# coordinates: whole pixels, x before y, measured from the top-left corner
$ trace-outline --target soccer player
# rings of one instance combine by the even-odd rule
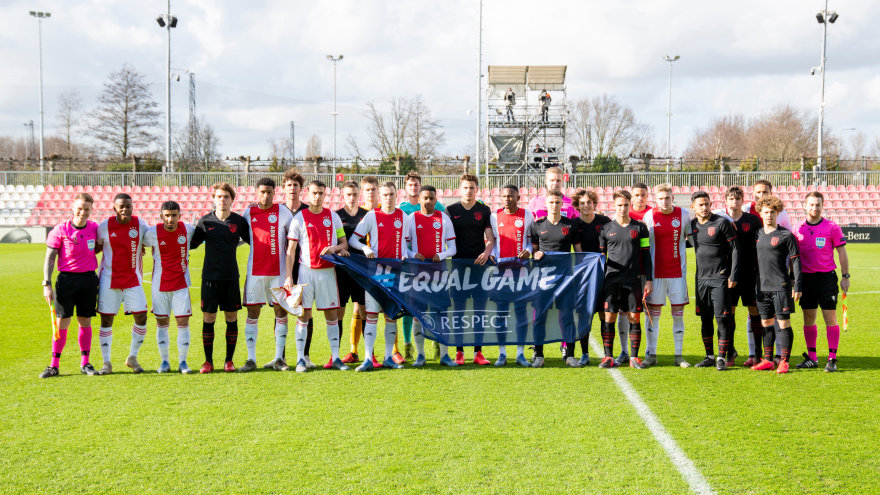
[[[635,220],[642,221],[646,213],[652,208],[648,203],[650,192],[649,188],[645,183],[639,182],[635,182],[631,187],[632,200],[631,198],[630,218]],[[618,326],[618,330],[621,342],[627,341],[629,330],[629,318],[627,313],[619,313],[617,322]],[[627,363],[629,359],[629,355],[626,346],[622,346],[621,352],[615,362],[619,366]],[[645,275],[642,269],[641,276],[644,280]]]
[[[351,247],[362,251],[367,258],[395,259],[404,260],[407,255],[406,245],[409,234],[405,214],[394,205],[398,188],[391,182],[387,182],[380,187],[381,207],[367,212],[360,223],[356,227],[350,241]],[[366,325],[364,330],[365,350],[365,360],[355,371],[369,371],[377,367],[373,362],[374,348],[377,335],[378,313],[382,310],[376,300],[369,294],[365,294]],[[396,339],[397,325],[396,320],[386,319],[385,326],[385,354],[382,366],[398,370],[404,366],[393,360],[393,346]],[[417,368],[425,365],[424,338],[421,332],[417,332],[416,339],[418,354],[413,364]],[[387,269],[380,264],[379,269]]]
[[[236,251],[240,241],[250,243],[250,230],[248,222],[240,215],[230,211],[236,194],[234,188],[227,183],[215,183],[212,187],[212,199],[215,210],[201,217],[196,224],[189,249],[196,249],[204,242],[205,248],[202,277],[200,306],[203,314],[203,342],[205,361],[199,373],[210,373],[214,370],[213,361],[214,330],[218,309],[224,312],[226,350],[223,370],[227,372],[236,371],[233,358],[238,336],[238,312],[242,307]]]
[[[627,312],[629,319],[629,328],[628,332],[631,355],[629,362],[630,367],[641,369],[648,367],[638,358],[639,347],[641,342],[641,327],[639,316],[643,306],[643,302],[653,289],[653,275],[652,258],[650,250],[650,233],[644,224],[629,217],[631,194],[624,190],[614,192],[615,219],[604,225],[599,237],[599,247],[606,257],[605,277],[603,291],[605,313],[601,331],[604,350],[604,357],[599,366],[603,368],[611,368],[618,365],[613,358],[614,327],[618,312]],[[642,267],[645,272],[645,279],[642,283],[641,272]],[[626,346],[625,342],[621,342],[621,347]]]
[[[649,314],[645,366],[656,365],[656,357],[661,309],[668,297],[671,307],[675,353],[674,364],[684,368],[691,366],[682,358],[684,329],[683,307],[689,303],[686,276],[686,238],[691,235],[691,220],[689,211],[673,205],[672,187],[668,184],[662,184],[655,187],[654,192],[656,206],[645,214],[643,221],[650,234],[650,249],[652,257],[653,277],[653,290],[646,300]]]
[[[570,253],[573,246],[576,251],[581,251],[581,246],[574,227],[575,223],[572,219],[562,216],[563,194],[556,190],[552,190],[547,193],[545,203],[547,210],[547,216],[538,220],[531,224],[529,234],[533,246],[534,260],[539,262],[547,252],[555,252]],[[574,302],[568,296],[553,300],[558,311],[559,325],[564,328],[574,324],[571,309]],[[534,322],[534,334],[537,341],[542,341],[545,335],[546,312]],[[574,342],[566,342],[566,351],[564,357],[566,364],[571,367],[580,367],[578,361],[573,357],[574,347]],[[531,363],[532,367],[544,367],[544,344],[536,344],[534,357]],[[575,329],[570,329],[573,334]]]
[[[754,198],[752,202],[743,206],[743,211],[755,214],[755,215],[761,217],[760,213],[756,208],[756,202],[760,200],[761,198],[771,196],[773,187],[771,182],[764,179],[758,179],[752,186],[752,194]],[[783,209],[779,213],[777,219],[777,224],[790,231],[794,231],[793,230],[790,218],[783,205]]]
[[[551,191],[562,192],[564,174],[559,167],[551,167],[546,169],[545,175],[545,179],[547,194],[535,196],[528,204],[528,208],[533,214],[536,220],[548,215],[548,209],[545,203],[548,195]],[[578,214],[577,210],[572,205],[572,200],[566,196],[562,195],[562,215],[571,219],[577,218]]]
[[[55,226],[47,237],[47,248],[43,271],[43,295],[47,302],[54,305],[56,313],[57,336],[53,334],[51,363],[38,377],[45,378],[58,376],[60,358],[67,339],[67,332],[75,311],[79,328],[78,341],[81,354],[80,369],[83,374],[91,376],[97,374],[90,362],[92,331],[91,321],[94,316],[98,293],[97,258],[101,245],[97,243],[99,225],[88,220],[94,201],[88,193],[79,193],[74,198],[71,219]],[[57,259],[59,273],[54,292],[52,288],[52,272]]]
[[[780,374],[789,372],[789,360],[793,339],[790,316],[794,311],[794,302],[799,300],[801,296],[802,280],[801,265],[797,239],[792,233],[777,223],[777,215],[782,209],[782,201],[773,196],[765,196],[757,202],[756,207],[762,218],[763,226],[758,233],[756,246],[759,271],[757,293],[757,304],[764,328],[764,352],[763,359],[750,369],[757,370],[768,370],[774,367],[773,355],[774,327],[778,319],[775,340],[780,352],[780,359],[776,372]],[[793,276],[789,271],[790,265]]]
[[[245,334],[248,359],[237,371],[248,372],[256,370],[256,346],[258,335],[258,324],[262,307],[267,304],[273,309],[275,316],[275,342],[276,352],[272,367],[280,372],[290,369],[283,359],[288,330],[287,312],[280,306],[275,303],[270,289],[283,286],[285,274],[289,274],[292,267],[287,267],[287,241],[288,233],[293,217],[291,211],[284,205],[273,203],[276,186],[275,181],[269,178],[261,178],[257,183],[257,204],[246,209],[242,216],[251,228],[251,239],[244,292],[244,303],[247,309]]]
[[[708,193],[700,190],[692,194],[692,207],[696,217],[691,222],[692,235],[691,240],[696,255],[696,311],[701,320],[701,330],[706,356],[696,367],[704,367],[715,366],[718,371],[726,370],[728,359],[733,356],[732,346],[733,338],[731,302],[730,289],[736,287],[739,273],[737,236],[734,226],[729,220],[711,212],[711,201]],[[718,326],[718,343],[719,353],[716,361],[714,353],[714,339],[713,316]]]
[[[359,324],[367,319],[365,304],[365,290],[355,282],[345,270],[337,266],[335,267],[340,299],[340,309],[337,315],[340,331],[340,339],[342,331],[342,324],[345,313],[345,306],[350,299],[353,303],[351,330],[351,339],[354,349],[341,359],[344,364],[352,363],[358,360],[356,339],[353,334],[363,332]],[[360,190],[357,182],[348,182],[343,185],[342,191],[344,206],[336,211],[342,223],[351,254],[366,255],[363,251],[352,246],[351,240],[357,226],[367,214],[368,210],[359,206],[360,196]],[[332,367],[332,363],[328,363],[323,367],[327,368]]]
[[[446,211],[452,223],[458,249],[453,258],[466,259],[473,259],[475,265],[483,265],[490,259],[494,246],[494,237],[491,224],[491,208],[476,199],[479,182],[477,176],[465,174],[460,177],[460,188],[461,200],[449,206]],[[481,311],[485,309],[488,298],[485,291],[474,291],[471,297],[473,311]],[[456,310],[466,310],[468,297],[464,297],[461,291],[452,293],[453,304]],[[475,344],[473,362],[478,365],[487,365],[491,363],[482,355],[482,346]],[[458,365],[465,365],[463,346],[457,346],[455,361]],[[474,325],[477,339],[481,339],[483,330],[482,317]]]
[[[419,194],[420,210],[408,216],[405,222],[410,236],[410,242],[409,257],[414,257],[421,261],[429,260],[436,263],[455,255],[457,251],[455,234],[450,219],[445,213],[434,209],[437,203],[435,187],[428,185],[423,185]],[[459,366],[449,357],[447,346],[438,344],[439,364],[452,367]],[[449,304],[448,297],[444,298],[442,294],[435,294],[436,306],[437,311],[445,311]],[[421,328],[421,323],[416,321],[416,339],[417,351],[424,355],[423,347],[418,349],[420,339],[423,345],[424,337]]]
[[[737,285],[731,289],[731,314],[733,318],[729,321],[731,332],[735,331],[735,310],[740,301],[746,308],[749,322],[747,334],[749,353],[748,359],[742,365],[746,367],[752,367],[760,361],[756,357],[756,344],[760,348],[763,338],[763,328],[758,312],[755,299],[756,281],[758,270],[755,244],[758,231],[762,226],[761,219],[756,215],[742,211],[744,192],[739,186],[732,186],[725,192],[725,208],[712,212],[727,219],[733,223],[737,232],[739,272]],[[731,344],[731,352],[728,361],[728,367],[735,365],[732,359],[736,354],[735,348]]]
[[[318,180],[312,180],[308,188],[309,207],[296,214],[291,223],[288,235],[289,244],[287,251],[287,273],[291,274],[297,249],[301,243],[300,266],[297,283],[302,286],[302,300],[303,314],[299,316],[296,331],[297,360],[296,371],[302,373],[308,370],[304,358],[307,329],[313,305],[325,313],[326,331],[331,350],[332,368],[345,371],[349,369],[339,357],[340,336],[336,311],[340,308],[335,264],[320,257],[330,254],[336,254],[345,257],[350,255],[342,222],[336,213],[323,207],[326,185]],[[293,285],[292,275],[288,275],[284,285],[290,290]],[[276,361],[280,357],[276,349]]]
[[[580,189],[573,196],[572,203],[578,210],[580,214],[575,221],[574,228],[583,252],[601,252],[599,244],[599,237],[604,226],[612,221],[609,217],[596,213],[596,208],[598,204],[598,195],[592,191]],[[590,363],[589,350],[590,321],[578,322],[587,326],[585,335],[581,338],[580,343],[582,354],[579,364],[584,367]],[[600,322],[604,321],[604,307],[601,301],[597,301],[596,311]],[[627,325],[626,331],[628,334],[628,317],[624,314]],[[621,342],[625,341],[625,337],[621,337]],[[618,325],[621,320],[618,316]]]
[[[519,191],[516,185],[505,185],[501,192],[503,207],[491,215],[491,223],[493,230],[493,235],[496,241],[493,250],[493,255],[496,260],[507,258],[518,258],[523,260],[531,258],[533,248],[529,234],[531,225],[534,220],[532,214],[527,209],[518,207],[519,199]],[[519,339],[524,339],[528,329],[528,321],[525,305],[514,305],[517,334]],[[499,347],[499,357],[494,366],[506,366],[506,339],[507,329],[503,328],[499,333],[502,343]],[[517,345],[516,363],[524,367],[530,367],[531,363],[524,356],[524,345]],[[509,302],[505,300],[496,300],[496,306],[498,310],[504,312],[509,310]]]
[[[404,181],[404,187],[407,195],[407,199],[399,204],[398,208],[402,210],[405,214],[410,215],[421,210],[421,206],[420,197],[422,184],[420,174],[414,171],[411,171],[406,174]],[[405,351],[408,355],[412,353],[412,334],[413,320],[412,316],[407,315],[402,318],[402,322],[405,345]],[[404,356],[400,355],[395,341],[394,356],[394,360],[399,364],[405,362]],[[445,209],[443,203],[435,200],[434,209],[443,213]],[[435,358],[439,359],[440,355],[439,350],[435,341],[436,354]]]
[[[142,269],[143,239],[148,227],[145,221],[136,216],[132,216],[133,208],[131,197],[123,192],[114,196],[113,207],[115,215],[101,222],[98,231],[98,243],[102,245],[103,253],[99,278],[99,291],[97,312],[101,314],[101,324],[99,339],[104,363],[98,373],[103,375],[112,373],[111,357],[112,339],[112,329],[114,318],[122,304],[126,314],[132,314],[134,319],[130,352],[125,362],[136,374],[144,371],[136,358],[145,337],[147,320],[147,303],[142,284]]]
[[[190,343],[189,319],[192,313],[189,288],[191,284],[189,270],[189,246],[195,230],[192,225],[180,221],[180,205],[173,201],[165,201],[160,208],[162,223],[148,228],[143,242],[144,246],[152,247],[153,260],[153,269],[151,282],[153,311],[157,321],[157,341],[161,362],[157,372],[166,373],[170,371],[169,356],[169,333],[170,313],[174,313],[178,332],[177,339],[179,371],[183,374],[191,373],[187,360]]]
[[[849,264],[846,248],[846,240],[839,226],[833,222],[822,217],[824,198],[821,193],[814,191],[807,194],[805,206],[807,216],[806,221],[794,232],[799,244],[803,274],[803,295],[800,301],[800,305],[804,313],[804,333],[808,352],[804,354],[804,361],[796,366],[799,370],[817,367],[816,343],[818,330],[816,324],[817,308],[821,308],[825,324],[829,350],[829,357],[825,368],[826,372],[837,372],[837,351],[840,335],[836,312],[838,283],[833,251],[837,252],[841,267],[840,289],[846,294],[850,284]]]

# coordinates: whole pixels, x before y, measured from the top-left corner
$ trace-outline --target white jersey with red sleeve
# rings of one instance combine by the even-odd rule
[[[674,206],[672,213],[666,214],[662,213],[657,207],[648,211],[643,218],[650,235],[650,250],[652,258],[654,278],[682,278],[686,276],[686,242],[687,236],[691,235],[691,219],[689,210]]]
[[[287,239],[299,242],[300,250],[300,265],[315,269],[333,268],[335,265],[331,262],[321,258],[321,253],[325,248],[334,246],[338,243],[338,239],[346,237],[341,219],[335,212],[327,208],[322,208],[321,212],[313,213],[308,209],[304,209],[297,213],[292,220]]]
[[[407,217],[408,231],[410,237],[411,255],[419,253],[425,258],[431,260],[436,254],[442,260],[456,254],[455,233],[450,218],[444,213],[436,210],[430,215],[426,215],[418,211]]]
[[[184,222],[178,222],[176,229],[170,232],[165,229],[163,223],[149,227],[144,240],[144,245],[152,247],[153,261],[152,283],[155,288],[157,283],[160,292],[171,292],[190,287],[191,282],[188,264],[190,242],[195,230],[193,226]]]
[[[515,213],[509,214],[500,209],[491,215],[490,220],[494,236],[496,241],[493,250],[493,255],[496,259],[516,257],[524,250],[531,252],[533,248],[528,235],[529,229],[534,220],[532,213],[524,208],[518,208]]]
[[[251,227],[251,240],[247,268],[247,276],[279,276],[286,270],[286,248],[288,232],[292,219],[292,214],[289,209],[277,203],[264,210],[257,206],[250,207],[241,214]]]
[[[125,289],[142,285],[142,253],[143,240],[148,228],[145,221],[136,216],[132,216],[130,221],[124,224],[118,223],[115,216],[101,222],[98,229],[98,242],[103,245],[100,275],[101,286],[113,289]]]
[[[404,258],[407,254],[408,227],[407,216],[402,210],[395,208],[393,212],[389,214],[379,208],[368,212],[357,226],[352,240],[360,244],[367,240],[370,248],[377,258],[386,258],[399,259]]]

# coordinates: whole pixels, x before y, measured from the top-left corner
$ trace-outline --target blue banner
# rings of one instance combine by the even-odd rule
[[[529,345],[578,340],[589,331],[592,317],[601,299],[604,276],[604,259],[597,253],[547,253],[540,261],[505,258],[482,266],[474,264],[473,260],[451,259],[437,263],[416,260],[368,259],[362,256],[341,257],[333,255],[324,257],[347,271],[380,305],[389,318],[395,319],[409,314],[421,322],[425,337],[450,346],[499,345]]]

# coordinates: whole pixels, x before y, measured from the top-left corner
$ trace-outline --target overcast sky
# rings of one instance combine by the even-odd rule
[[[214,126],[221,140],[221,155],[268,155],[268,140],[287,137],[291,120],[296,122],[297,155],[302,155],[309,135],[320,135],[327,155],[332,150],[332,66],[326,54],[344,54],[338,68],[338,155],[346,155],[345,137],[352,135],[367,149],[363,112],[369,100],[384,108],[392,96],[421,96],[446,128],[448,154],[463,154],[473,149],[476,104],[479,1],[473,0],[421,1],[340,0],[311,2],[295,0],[262,1],[174,0],[171,12],[181,20],[172,33],[172,68],[195,72],[198,113]],[[668,67],[663,55],[681,55],[673,69],[672,149],[680,154],[695,131],[716,116],[737,112],[750,117],[784,103],[818,112],[820,79],[809,71],[820,62],[821,28],[814,15],[825,6],[820,0],[726,1],[555,1],[489,0],[484,2],[483,67],[490,65],[568,65],[568,100],[611,94],[634,110],[638,118],[652,126],[658,143],[665,147]],[[45,10],[53,16],[43,24],[45,135],[57,134],[57,98],[61,91],[75,89],[91,109],[108,74],[128,62],[147,77],[160,108],[164,109],[165,33],[154,20],[166,8],[163,0],[2,1],[0,16],[6,20],[0,34],[0,135],[24,136],[24,121],[38,121],[38,68],[37,21],[27,15],[29,10]],[[865,133],[871,140],[880,135],[880,2],[865,0],[832,0],[829,9],[838,11],[840,19],[829,25],[825,125],[847,136],[849,127]],[[172,83],[172,115],[175,126],[187,122],[186,75]]]

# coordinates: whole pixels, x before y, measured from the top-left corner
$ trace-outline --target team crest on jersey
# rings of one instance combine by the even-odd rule
[[[186,243],[186,236],[182,235],[180,235],[177,239],[178,244],[182,244],[181,245]]]
[[[324,227],[330,227],[332,224],[331,219],[329,218],[324,218],[323,222]]]
[[[475,212],[474,215],[475,220],[480,221],[482,217],[482,213],[480,212]]]
[[[681,223],[677,218],[675,219],[673,219],[671,223],[672,227],[676,228],[680,227]]]
[[[129,237],[133,239],[138,237],[138,230],[131,228],[128,233]]]
[[[235,223],[228,225],[230,233],[236,233],[237,229],[237,224],[233,224]]]
[[[779,238],[777,237],[772,237],[770,240],[770,244],[774,247],[778,245],[779,241]]]
[[[277,216],[274,214],[270,214],[268,217],[268,221],[271,223],[275,223],[277,220]]]
[[[569,227],[563,227],[562,226],[561,231],[564,236],[567,236],[569,233]]]
[[[394,227],[398,229],[401,228],[402,228],[402,222],[398,219],[397,218],[394,222]]]
[[[715,235],[715,227],[709,227],[708,230],[708,234],[711,238],[712,237]]]
[[[519,219],[516,219],[514,223],[514,225],[518,228],[519,228],[523,227],[524,223],[523,220]]]
[[[436,229],[440,229],[441,227],[441,223],[438,221],[434,221],[432,225],[433,228]]]
[[[815,244],[817,248],[821,249],[825,247],[826,243],[826,238],[824,237],[817,237],[815,240]]]
[[[750,228],[750,224],[743,224],[742,226],[742,230],[745,232],[749,232]]]
[[[636,239],[638,235],[638,231],[634,229],[631,229],[630,231],[630,235],[631,239]]]

